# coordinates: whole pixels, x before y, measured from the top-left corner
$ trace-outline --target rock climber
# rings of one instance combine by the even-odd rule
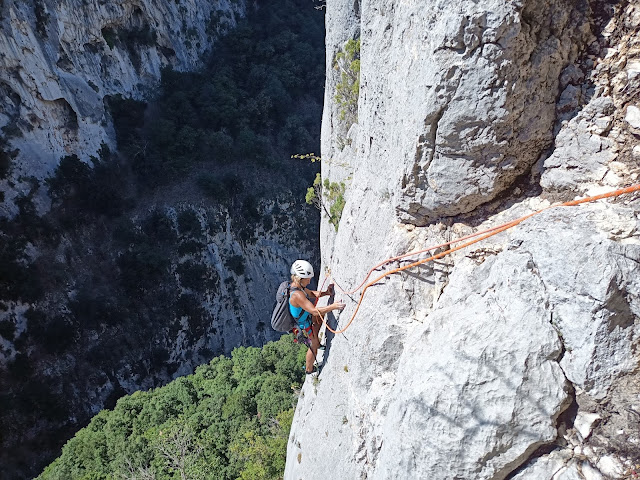
[[[310,296],[315,300],[323,296],[331,296],[333,292],[333,283],[323,292],[306,289],[314,275],[312,264],[304,260],[296,260],[291,267],[291,291],[289,299],[289,311],[296,321],[302,334],[310,340],[309,350],[307,351],[305,370],[307,374],[311,374],[318,370],[314,364],[319,346],[319,339],[318,335],[322,322],[322,316],[331,311],[344,309],[345,304],[341,302],[336,302],[324,307],[318,307],[310,300]]]

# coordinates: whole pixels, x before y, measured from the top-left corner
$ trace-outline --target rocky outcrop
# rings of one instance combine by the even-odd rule
[[[102,143],[115,147],[115,137],[109,114],[105,109],[105,97],[120,94],[126,97],[142,98],[156,87],[163,67],[185,70],[197,68],[206,52],[220,35],[235,25],[237,17],[244,14],[245,2],[238,0],[215,0],[205,1],[187,0],[155,2],[145,0],[116,2],[69,0],[60,1],[36,0],[23,1],[7,0],[0,4],[0,124],[9,140],[11,151],[19,150],[18,157],[14,159],[9,178],[0,182],[0,188],[5,194],[5,203],[0,206],[0,212],[8,216],[16,212],[12,199],[21,192],[23,177],[34,177],[40,180],[49,176],[62,156],[76,154],[84,159],[96,154]]]
[[[541,183],[546,191],[560,193],[567,189],[584,193],[600,183],[613,186],[622,185],[630,179],[635,182],[640,175],[638,164],[640,151],[637,146],[640,130],[635,118],[639,100],[637,94],[640,83],[640,41],[637,34],[640,23],[640,9],[630,5],[622,14],[607,20],[598,39],[590,44],[586,54],[578,64],[568,66],[560,77],[562,92],[556,107],[558,133],[555,139],[555,148],[544,161]]]
[[[388,277],[369,288],[352,325],[342,334],[328,336],[322,373],[304,384],[290,435],[285,478],[571,479],[622,478],[638,460],[638,344],[640,340],[640,203],[636,193],[615,200],[547,210],[514,228],[444,258]],[[496,226],[564,199],[607,191],[637,182],[638,169],[635,126],[638,8],[634,4],[543,0],[518,2],[337,2],[327,4],[327,59],[332,59],[349,38],[361,38],[361,73],[357,123],[345,126],[333,97],[339,77],[329,60],[323,130],[323,177],[346,184],[346,202],[337,232],[327,222],[320,226],[324,267],[344,289],[357,285],[375,262]],[[332,323],[343,328],[355,312],[360,294],[336,293],[348,306]]]
[[[361,24],[362,60],[362,100],[359,105],[360,126],[371,151],[381,152],[380,164],[401,162],[405,167],[393,171],[394,178],[386,179],[393,190],[403,191],[392,200],[402,221],[423,226],[438,218],[467,212],[494,198],[534,164],[542,152],[551,145],[556,99],[562,70],[577,58],[579,48],[591,38],[586,18],[587,2],[545,1],[535,2],[460,2],[450,9],[437,1],[430,7],[417,2],[397,6],[394,2],[380,2],[374,7],[363,6]],[[390,117],[402,119],[402,125],[391,129],[386,121]]]

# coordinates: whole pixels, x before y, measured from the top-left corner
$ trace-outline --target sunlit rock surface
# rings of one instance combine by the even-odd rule
[[[637,193],[615,200],[547,210],[511,229],[434,262],[391,276],[368,289],[353,324],[342,334],[330,335],[320,376],[308,377],[301,394],[289,441],[285,479],[341,478],[518,479],[544,480],[622,478],[637,460],[637,418],[640,414],[637,347],[640,334],[640,199]],[[346,203],[338,229],[323,221],[321,236],[324,267],[345,290],[356,286],[377,261],[499,225],[562,200],[609,191],[638,182],[637,141],[633,125],[634,87],[637,78],[639,9],[633,3],[616,8],[603,2],[529,0],[521,2],[451,2],[329,1],[327,5],[327,86],[323,128],[323,176],[346,185]],[[344,126],[334,96],[340,76],[332,60],[349,38],[361,39],[361,73],[357,123]],[[336,320],[339,327],[347,326],[361,295],[337,291],[336,297],[348,304]],[[597,415],[586,438],[573,421],[586,415]],[[426,252],[389,266],[396,267],[427,256]]]

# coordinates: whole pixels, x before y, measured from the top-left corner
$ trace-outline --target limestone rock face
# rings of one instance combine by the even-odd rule
[[[633,158],[633,148],[638,144],[637,97],[636,93],[640,87],[639,67],[640,43],[637,33],[640,26],[640,7],[632,3],[616,16],[601,19],[596,30],[600,30],[600,36],[589,44],[586,54],[578,64],[568,66],[561,76],[562,93],[556,108],[558,133],[555,139],[555,147],[548,157],[541,159],[542,173],[540,184],[548,191],[558,194],[567,189],[584,193],[597,189],[599,184],[622,186],[627,179],[637,180],[640,170],[637,158]]]
[[[358,114],[360,127],[366,131],[365,147],[380,154],[379,164],[394,164],[388,183],[393,190],[402,190],[404,194],[392,199],[402,221],[423,226],[437,218],[467,212],[492,199],[510,185],[515,178],[527,171],[551,143],[561,71],[575,59],[581,46],[591,38],[587,20],[588,6],[586,2],[549,1],[506,2],[485,0],[481,2],[404,2],[382,1],[363,4],[360,23],[362,48],[361,77],[362,93]],[[387,120],[392,117],[402,122],[391,129]]]
[[[118,94],[139,99],[158,82],[162,67],[169,66],[179,70],[195,69],[218,36],[234,25],[238,16],[244,14],[245,2],[227,0],[133,1],[105,2],[101,0],[65,0],[61,1],[37,0],[6,0],[0,6],[0,125],[12,148],[21,151],[12,170],[12,181],[19,186],[11,189],[3,180],[0,185],[6,196],[5,215],[12,213],[11,199],[19,192],[20,176],[31,176],[41,180],[51,173],[62,156],[74,153],[84,159],[96,154],[102,143],[115,147],[115,138],[110,119],[104,105],[105,96]]]
[[[288,444],[285,479],[322,478],[534,479],[538,480],[622,478],[636,457],[639,388],[637,347],[640,340],[640,203],[637,193],[614,200],[545,210],[511,229],[437,260],[378,280],[364,295],[337,290],[336,298],[347,302],[346,310],[327,319],[334,328],[343,329],[359,311],[346,331],[328,334],[321,374],[308,378],[301,393]],[[640,52],[635,46],[638,12],[634,4],[612,9],[598,2],[525,1],[519,2],[351,2],[336,0],[327,4],[327,87],[323,127],[323,177],[345,185],[345,205],[337,231],[325,221],[320,228],[325,272],[345,291],[357,286],[376,262],[488,229],[580,194],[594,194],[637,183],[637,157],[633,157],[633,132],[623,108],[632,101],[633,66]],[[361,69],[357,124],[343,125],[334,96],[340,77],[331,60],[349,38],[361,38]],[[370,282],[388,270],[445,250],[436,248],[392,263],[373,273]],[[591,418],[586,437],[584,419]]]

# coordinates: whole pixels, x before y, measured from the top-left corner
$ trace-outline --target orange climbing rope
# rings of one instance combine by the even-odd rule
[[[367,289],[386,277],[440,258],[509,229],[538,214],[552,208],[578,205],[602,199],[609,198],[640,191],[640,183],[621,189],[598,195],[548,206],[506,223],[468,235],[455,240],[387,259],[381,262],[369,270],[363,281],[353,290],[345,291],[336,283],[342,292],[348,295],[356,292],[364,286],[355,310],[346,326],[339,330],[335,330],[330,327],[323,316],[321,315],[322,320],[326,328],[334,334],[342,333],[349,328],[358,312]],[[420,254],[467,240],[473,239],[455,247],[421,260],[387,271],[370,282],[366,283],[369,278],[375,270],[386,264],[406,257]]]

